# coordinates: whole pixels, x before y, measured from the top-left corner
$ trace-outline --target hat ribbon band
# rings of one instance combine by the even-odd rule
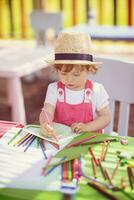
[[[89,54],[85,54],[73,53],[57,53],[59,54],[55,54],[55,60],[80,60],[93,61],[93,56]]]

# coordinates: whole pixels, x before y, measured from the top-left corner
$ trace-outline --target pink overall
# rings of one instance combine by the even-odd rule
[[[93,87],[93,83],[89,80],[87,80],[85,86],[84,94],[83,98],[83,102],[79,104],[74,105],[66,103],[66,99],[65,86],[62,82],[59,81],[57,84],[58,93],[58,97],[56,106],[54,118],[54,122],[61,123],[70,126],[74,123],[82,122],[83,123],[87,123],[93,120],[93,114],[91,100],[91,94]]]

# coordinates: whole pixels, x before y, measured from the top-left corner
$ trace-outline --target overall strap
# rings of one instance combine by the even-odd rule
[[[59,101],[61,102],[65,102],[65,88],[64,84],[60,81],[58,81],[57,84],[58,98]]]
[[[84,101],[85,103],[89,103],[91,99],[91,94],[93,90],[93,82],[89,80],[87,80],[85,86],[84,97]]]

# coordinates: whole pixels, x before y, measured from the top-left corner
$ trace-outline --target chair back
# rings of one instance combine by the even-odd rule
[[[45,45],[46,39],[46,31],[49,29],[53,29],[55,33],[55,36],[57,36],[59,31],[62,29],[62,13],[60,12],[52,13],[41,11],[33,11],[30,15],[30,19],[31,25],[35,33],[35,37],[37,42],[37,44],[41,44],[41,42],[44,46]]]
[[[132,62],[127,62],[114,59],[98,57],[95,57],[94,60],[102,62],[102,65],[96,74],[97,75],[90,75],[91,80],[96,81],[103,84],[108,93],[110,97],[110,105],[112,117],[112,120],[110,124],[105,130],[106,133],[110,133],[115,130],[114,129],[114,125],[115,107],[115,103],[116,101],[120,102],[119,110],[118,123],[118,128],[117,132],[121,135],[128,135],[129,117],[130,108],[130,104],[134,104],[134,89],[133,91],[134,83],[134,63]]]

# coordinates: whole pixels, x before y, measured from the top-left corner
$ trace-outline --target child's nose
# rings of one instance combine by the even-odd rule
[[[67,82],[72,82],[72,77],[71,76],[67,76]]]

